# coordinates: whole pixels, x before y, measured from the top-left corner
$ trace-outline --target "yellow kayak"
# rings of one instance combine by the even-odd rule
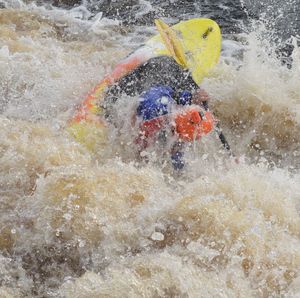
[[[83,144],[89,149],[93,151],[96,149],[98,143],[102,143],[104,138],[106,138],[106,126],[105,121],[101,117],[100,103],[103,98],[108,87],[116,82],[121,78],[151,58],[164,55],[171,56],[183,67],[190,70],[195,82],[199,85],[205,76],[207,76],[212,67],[217,64],[220,55],[221,47],[221,34],[219,26],[213,20],[207,19],[192,19],[187,21],[183,21],[171,27],[160,20],[155,21],[159,33],[150,39],[133,53],[118,64],[111,73],[106,76],[93,90],[91,90],[85,99],[76,111],[74,115],[69,121],[68,130],[75,138],[79,142]]]

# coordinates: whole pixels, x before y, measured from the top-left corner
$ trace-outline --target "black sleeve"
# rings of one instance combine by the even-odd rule
[[[156,57],[149,60],[124,77],[120,79],[117,83],[110,87],[107,93],[107,97],[114,102],[123,93],[130,96],[138,95],[153,86],[158,85],[163,85],[170,86],[177,93],[184,90],[192,92],[198,88],[191,75],[188,71],[182,68],[172,57],[164,56]]]

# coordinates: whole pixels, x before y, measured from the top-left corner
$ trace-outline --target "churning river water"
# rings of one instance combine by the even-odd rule
[[[0,297],[262,297],[300,297],[300,133],[300,96],[299,1],[200,1],[85,1],[81,4],[65,1],[34,1],[0,0]],[[219,23],[223,33],[223,45],[220,62],[210,77],[205,79],[202,85],[211,96],[211,107],[218,119],[239,163],[228,157],[214,133],[187,149],[188,166],[179,178],[155,160],[146,165],[139,165],[131,155],[132,145],[126,138],[126,130],[115,132],[93,154],[75,141],[65,130],[67,121],[87,92],[124,57],[156,32],[152,19],[158,16],[170,23],[191,17],[211,17]],[[120,98],[119,118],[126,129],[130,104]]]

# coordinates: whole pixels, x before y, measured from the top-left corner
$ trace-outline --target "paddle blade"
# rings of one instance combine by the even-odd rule
[[[211,70],[218,62],[220,56],[221,46],[221,32],[217,23],[209,19],[192,19],[190,20],[181,22],[171,27],[160,20],[156,20],[155,22],[160,34],[150,39],[146,44],[147,45],[155,49],[157,55],[166,55],[171,56],[181,65],[190,70],[195,81],[199,85],[205,76],[208,76]]]
[[[161,20],[157,19],[156,18],[155,23],[163,42],[170,53],[170,54],[176,61],[176,62],[184,67],[187,67],[187,62],[185,58],[184,49],[179,38],[177,36],[175,31],[165,23]]]

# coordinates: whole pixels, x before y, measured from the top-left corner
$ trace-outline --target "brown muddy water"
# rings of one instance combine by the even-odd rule
[[[182,177],[175,177],[168,168],[162,169],[157,161],[144,166],[137,164],[130,154],[132,144],[126,143],[126,136],[118,141],[115,133],[93,154],[75,141],[65,130],[66,123],[85,94],[122,58],[132,51],[137,44],[139,31],[135,28],[129,32],[115,21],[100,19],[85,20],[74,17],[75,11],[56,9],[49,10],[31,5],[18,6],[0,10],[0,200],[0,297],[289,297],[300,297],[300,220],[299,216],[300,208],[300,50],[296,47],[293,53],[293,66],[289,70],[267,51],[269,44],[258,37],[265,28],[257,26],[254,33],[240,35],[246,46],[232,40],[224,40],[227,51],[232,52],[238,47],[244,47],[243,56],[238,59],[223,56],[212,76],[204,80],[203,87],[212,95],[211,106],[218,117],[233,150],[241,161],[237,164],[224,153],[216,137],[212,135],[191,146],[186,154],[189,163]],[[120,106],[122,121],[126,122],[128,105]],[[155,29],[145,26],[142,30],[145,38]]]

